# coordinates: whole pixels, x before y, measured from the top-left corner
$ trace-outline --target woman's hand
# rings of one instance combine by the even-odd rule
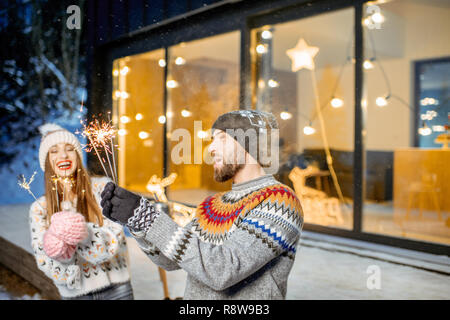
[[[79,213],[67,211],[61,211],[63,212],[58,212],[52,215],[51,220],[51,224],[49,230],[58,238],[67,244],[74,246],[85,239],[88,235],[86,223],[84,216]]]

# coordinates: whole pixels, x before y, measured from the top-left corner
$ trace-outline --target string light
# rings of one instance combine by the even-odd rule
[[[149,137],[149,133],[145,131],[140,131],[138,135],[139,137],[139,138],[143,140],[148,138]]]
[[[261,37],[266,40],[270,39],[272,38],[272,34],[269,30],[265,30],[261,33]]]
[[[125,129],[119,129],[118,131],[118,135],[123,136],[125,136],[127,134],[127,130]]]
[[[138,120],[138,121],[143,119],[143,115],[140,113],[138,113],[135,115],[135,119]]]
[[[372,21],[378,24],[379,24],[384,22],[384,16],[379,12],[377,12],[371,15],[371,17]]]
[[[371,60],[369,59],[367,60],[365,60],[363,64],[364,69],[369,70],[374,68],[374,66]]]
[[[376,105],[380,107],[382,107],[387,106],[388,102],[387,101],[388,97],[383,97],[381,96],[376,98]]]
[[[130,122],[131,120],[129,117],[124,115],[125,116],[121,116],[120,118],[120,122],[125,124]]]
[[[160,115],[162,116],[159,116],[158,121],[159,123],[164,124],[166,121],[166,117],[164,115]]]
[[[159,59],[158,63],[160,67],[165,67],[166,65],[166,61],[163,59]]]
[[[168,80],[167,83],[167,87],[170,88],[174,88],[178,87],[178,82],[174,80]]]
[[[197,133],[198,138],[203,139],[207,138],[208,134],[206,131],[201,130],[200,129]]]
[[[168,119],[169,118],[172,118],[173,116],[173,112],[171,111],[167,111],[166,115]]]
[[[117,90],[114,93],[114,98],[117,99],[121,98],[123,99],[127,99],[129,98],[129,94],[125,91],[121,91]]]
[[[279,83],[276,81],[272,79],[269,79],[268,82],[269,87],[274,88],[279,87]]]
[[[288,120],[292,118],[292,114],[291,113],[287,111],[284,111],[280,113],[280,118],[283,120]]]
[[[121,76],[122,75],[126,75],[129,71],[130,70],[128,66],[124,66],[120,71]]]
[[[181,57],[177,57],[175,60],[175,64],[178,65],[183,65],[187,62],[186,61],[185,59]]]
[[[304,127],[303,130],[304,134],[306,135],[310,135],[314,134],[316,130],[311,126],[311,122],[310,125]]]
[[[181,111],[181,115],[184,117],[189,117],[193,114],[189,111],[190,110],[184,109]]]
[[[267,47],[265,45],[261,44],[260,44],[256,46],[256,52],[260,54],[263,54],[267,52]]]
[[[331,106],[334,108],[339,108],[343,106],[344,104],[343,100],[339,98],[333,98],[331,101]]]
[[[114,69],[112,73],[114,77],[115,76],[118,76],[119,75],[119,71],[116,69]]]

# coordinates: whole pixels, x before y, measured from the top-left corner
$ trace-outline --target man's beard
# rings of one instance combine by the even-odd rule
[[[234,177],[239,170],[244,167],[244,164],[224,164],[222,168],[218,169],[214,168],[214,179],[218,182],[224,182]]]

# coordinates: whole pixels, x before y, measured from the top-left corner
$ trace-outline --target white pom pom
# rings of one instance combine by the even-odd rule
[[[63,128],[58,125],[52,123],[48,123],[39,127],[39,130],[42,136],[44,136],[51,132],[59,130],[64,130]]]

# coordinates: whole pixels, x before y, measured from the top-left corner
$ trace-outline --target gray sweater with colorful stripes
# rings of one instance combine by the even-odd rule
[[[259,178],[239,184],[234,184],[231,191],[220,193],[207,198],[197,207],[195,215],[191,222],[183,227],[176,224],[168,215],[162,214],[156,215],[150,226],[143,231],[133,231],[132,233],[141,248],[154,263],[168,271],[182,268],[188,273],[184,299],[284,299],[286,295],[288,277],[294,261],[297,246],[303,224],[303,214],[300,203],[293,190],[274,179],[272,175],[266,175]],[[149,201],[141,198],[140,210],[148,210]]]

